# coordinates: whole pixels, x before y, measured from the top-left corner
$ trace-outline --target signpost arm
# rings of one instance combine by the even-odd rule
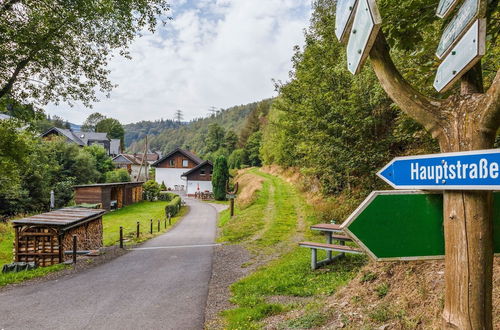
[[[497,129],[500,124],[500,70],[498,70],[494,79],[490,87],[485,95],[485,107],[484,113],[482,117],[482,125],[489,130],[495,135]]]
[[[437,99],[432,99],[420,93],[416,90],[405,80],[397,69],[389,53],[389,46],[382,31],[379,32],[370,53],[370,60],[373,68],[382,86],[387,93],[398,105],[401,109],[418,122],[422,124],[429,133],[434,137],[440,134],[441,128],[439,124],[440,108],[442,101]]]

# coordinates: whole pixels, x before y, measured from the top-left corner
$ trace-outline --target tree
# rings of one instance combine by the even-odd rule
[[[498,69],[489,89],[485,93],[482,67],[480,61],[461,78],[460,90],[455,90],[446,100],[424,95],[409,83],[408,77],[403,77],[392,59],[385,32],[379,31],[370,53],[370,62],[383,88],[394,102],[413,119],[423,125],[428,132],[438,141],[441,152],[467,151],[492,148],[500,125],[500,73]],[[493,242],[492,193],[488,191],[471,191],[444,191],[445,267],[445,301],[443,315],[443,327],[463,329],[492,329],[492,288]],[[388,28],[388,34],[398,30],[399,25]],[[418,30],[406,21],[400,18],[412,31]],[[415,15],[424,20],[428,14]],[[495,10],[495,2],[490,6],[490,12]],[[424,36],[422,32],[416,36]]]
[[[130,176],[127,170],[122,168],[123,169],[118,169],[110,171],[105,174],[105,180],[107,183],[124,182],[130,182],[131,180]]]
[[[245,149],[235,149],[231,154],[228,159],[228,164],[229,168],[234,169],[240,169],[244,164],[248,164],[248,158]]]
[[[129,58],[127,48],[131,41],[142,31],[146,29],[154,32],[158,18],[163,19],[170,8],[165,0],[120,0],[100,1],[94,0],[56,1],[33,1],[5,0],[0,4],[0,98],[6,95],[18,100],[31,99],[40,104],[54,102],[79,100],[86,106],[97,100],[96,91],[108,94],[113,87],[108,78],[109,70],[106,65],[116,53]]]
[[[121,149],[123,149],[125,132],[123,127],[120,122],[116,119],[112,118],[105,118],[97,123],[95,129],[96,132],[100,132],[107,133],[108,138],[113,139],[120,139]]]
[[[214,198],[217,200],[225,200],[226,190],[226,185],[229,179],[229,170],[227,164],[226,158],[223,156],[219,156],[216,160],[214,164],[212,179],[212,183]]]
[[[149,201],[155,201],[158,197],[160,194],[160,186],[157,182],[153,180],[148,180],[150,181],[145,182],[143,186],[143,190],[144,198],[145,199]]]
[[[252,134],[248,139],[245,149],[249,162],[250,167],[251,166],[261,166],[260,152],[262,137],[262,133],[261,131],[257,131]]]
[[[114,165],[111,158],[107,153],[103,146],[95,144],[93,145],[84,147],[84,151],[91,155],[96,165],[96,170],[100,173],[100,177],[98,182],[104,182],[106,179],[106,173],[114,170]]]
[[[95,113],[90,114],[84,122],[81,128],[82,131],[87,132],[95,132],[96,130],[96,126],[98,123],[106,118],[105,116],[97,112],[93,112]]]
[[[206,151],[210,153],[210,152],[214,152],[216,151],[223,146],[224,142],[225,132],[224,130],[219,124],[215,123],[211,123],[208,127],[208,134],[206,140]]]
[[[231,153],[236,149],[238,142],[238,137],[234,130],[230,129],[226,132],[224,139],[223,147],[230,153]]]

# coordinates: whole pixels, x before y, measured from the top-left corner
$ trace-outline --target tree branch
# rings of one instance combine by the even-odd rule
[[[372,66],[383,88],[393,101],[406,113],[415,120],[424,126],[427,131],[430,132],[433,137],[437,137],[441,132],[441,127],[439,123],[440,115],[440,108],[443,101],[429,98],[415,90],[402,76],[395,66],[390,55],[388,45],[382,31],[380,31],[377,36],[370,54],[370,58]]]
[[[482,127],[492,131],[495,133],[500,126],[500,69],[499,69],[490,87],[483,97],[484,99],[484,110],[482,116]]]

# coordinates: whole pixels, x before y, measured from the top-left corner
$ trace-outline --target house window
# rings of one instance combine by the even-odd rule
[[[201,169],[200,171],[200,175],[204,176],[206,172],[205,169]]]
[[[170,159],[169,164],[170,167],[174,167],[175,165],[174,159]]]
[[[182,166],[184,167],[188,167],[188,161],[189,160],[185,159],[183,160],[182,161]]]

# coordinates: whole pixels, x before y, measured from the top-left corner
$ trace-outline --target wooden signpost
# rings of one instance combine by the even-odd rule
[[[493,68],[498,72],[485,92],[480,61],[485,52],[486,16],[487,8],[487,0],[467,0],[447,27],[437,53],[443,60],[438,69],[434,86],[441,93],[460,80],[461,88],[445,100],[424,95],[411,85],[398,70],[391,56],[390,49],[383,32],[378,28],[381,22],[374,0],[359,0],[347,48],[348,68],[353,74],[358,73],[368,53],[372,67],[382,87],[398,107],[425,128],[439,144],[442,153],[469,152],[493,148],[497,132],[500,127],[500,70]],[[434,210],[442,209],[445,264],[445,291],[442,329],[492,329],[492,306],[493,252],[498,250],[500,235],[496,217],[500,213],[496,194],[480,183],[486,190],[477,190],[471,185],[457,186],[450,190],[445,183],[432,184],[444,189],[441,203]],[[462,0],[440,0],[436,14],[442,18],[447,17]],[[361,221],[364,212],[348,228],[353,236],[359,235],[359,242],[363,242],[361,233],[369,228],[360,229],[369,222]],[[375,245],[371,241],[366,247],[375,250]],[[376,241],[390,239],[379,235]],[[408,209],[413,210],[414,201]],[[387,210],[379,207],[381,212]]]
[[[234,200],[238,191],[238,183],[235,183],[234,189],[233,191],[229,191],[229,183],[227,183],[226,186],[226,199],[229,199],[230,201],[230,217],[233,217],[234,215]]]

